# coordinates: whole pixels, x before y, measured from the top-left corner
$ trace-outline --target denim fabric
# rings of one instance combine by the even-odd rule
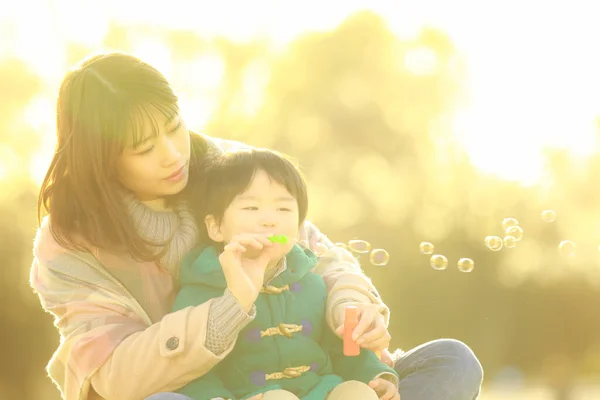
[[[399,390],[402,400],[476,400],[479,395],[483,379],[483,369],[478,359],[469,347],[460,341],[449,339],[440,339],[425,343],[403,353],[395,364],[395,368],[400,378]],[[191,400],[186,396],[174,393],[159,393],[146,398],[145,400]]]
[[[483,370],[479,361],[471,349],[462,342],[451,339],[439,339],[423,344],[403,353],[394,366],[400,377],[399,390],[402,400],[474,400],[478,398],[483,380]]]

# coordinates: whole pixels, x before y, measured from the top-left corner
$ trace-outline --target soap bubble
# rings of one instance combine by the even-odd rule
[[[485,244],[487,248],[493,251],[497,251],[501,250],[503,246],[503,239],[497,236],[487,236],[485,239]]]
[[[516,247],[517,243],[517,239],[515,237],[508,235],[506,236],[505,236],[503,241],[504,247],[508,248],[512,248]]]
[[[434,245],[428,242],[421,242],[419,246],[420,251],[422,254],[429,255],[433,254],[434,249]]]
[[[438,270],[444,270],[446,269],[448,265],[448,261],[446,257],[442,255],[438,254],[434,255],[430,258],[430,264],[433,269]]]
[[[471,272],[474,268],[474,262],[472,259],[468,258],[462,258],[458,261],[457,266],[460,272]]]
[[[545,210],[541,212],[541,217],[544,222],[550,223],[555,221],[556,219],[556,212],[553,210]]]
[[[386,250],[382,249],[374,249],[370,254],[370,255],[369,259],[372,265],[377,266],[384,266],[388,264],[390,258],[389,254]]]
[[[360,240],[356,239],[354,240],[350,240],[348,243],[348,249],[353,252],[361,254],[369,253],[371,250],[371,244],[363,240]]]
[[[519,221],[517,219],[513,218],[505,218],[502,222],[502,227],[505,232],[506,232],[507,229],[513,226],[517,226],[519,225]]]
[[[558,247],[561,254],[568,257],[571,257],[575,255],[576,248],[577,248],[576,244],[572,241],[568,240],[565,240],[561,241]]]
[[[505,232],[507,236],[511,236],[513,237],[518,241],[520,241],[523,237],[523,231],[521,227],[519,226],[511,226]]]

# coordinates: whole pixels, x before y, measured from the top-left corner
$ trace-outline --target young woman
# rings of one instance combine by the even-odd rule
[[[174,391],[211,370],[233,349],[239,332],[253,320],[249,305],[258,293],[248,270],[241,268],[229,277],[225,294],[197,306],[170,313],[177,288],[181,256],[198,244],[198,225],[186,204],[191,200],[188,182],[194,182],[201,175],[200,162],[206,153],[229,147],[231,143],[190,133],[179,111],[177,98],[166,79],[153,67],[130,55],[111,52],[88,57],[66,74],[60,89],[57,104],[57,147],[40,192],[38,210],[41,224],[35,239],[31,281],[44,309],[53,314],[61,338],[59,346],[48,365],[48,372],[66,400],[143,399],[154,394]],[[465,393],[477,393],[481,380],[481,368],[470,350],[458,341],[437,341],[408,352],[395,365],[401,379],[400,393],[410,399],[435,399],[439,388],[440,399],[465,399]],[[328,293],[326,317],[332,330],[342,324],[342,311],[347,304],[359,304],[362,310],[357,333],[365,349],[380,350],[389,344],[388,312],[371,283],[351,256],[321,259],[320,268]],[[332,245],[313,225],[306,222],[300,234],[313,248]],[[461,381],[454,378],[455,371],[461,371]]]

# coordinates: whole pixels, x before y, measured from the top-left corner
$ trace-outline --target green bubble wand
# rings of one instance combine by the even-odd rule
[[[267,238],[273,243],[287,244],[289,240],[287,236],[285,235],[274,235]]]

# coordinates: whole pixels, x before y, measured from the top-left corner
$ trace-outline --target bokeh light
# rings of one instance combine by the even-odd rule
[[[456,337],[472,347],[484,365],[486,378],[480,400],[521,399],[543,400],[572,389],[574,398],[600,398],[600,340],[594,335],[600,328],[595,305],[600,291],[600,207],[596,201],[600,174],[600,60],[595,51],[600,31],[594,2],[477,2],[473,0],[402,2],[354,0],[343,2],[222,2],[207,4],[173,0],[167,7],[136,1],[103,3],[68,0],[7,2],[0,13],[0,244],[4,262],[0,284],[6,302],[0,313],[6,328],[4,342],[16,344],[1,363],[0,398],[60,398],[43,369],[58,340],[52,321],[41,309],[27,282],[36,222],[36,195],[55,148],[56,93],[67,69],[87,54],[113,48],[138,55],[167,75],[179,97],[182,114],[191,130],[282,151],[297,159],[308,183],[309,217],[336,245],[351,250],[392,311],[392,346],[406,348],[439,337]]]

